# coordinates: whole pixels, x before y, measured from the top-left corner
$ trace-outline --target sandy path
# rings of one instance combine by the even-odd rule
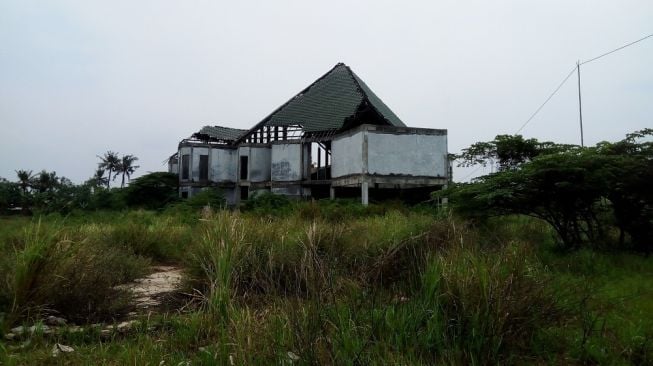
[[[121,288],[130,290],[135,296],[135,304],[137,308],[147,308],[161,305],[161,299],[162,295],[178,290],[180,286],[182,278],[182,269],[174,266],[156,266],[151,268],[154,272],[145,277],[136,280],[132,283],[119,286]]]

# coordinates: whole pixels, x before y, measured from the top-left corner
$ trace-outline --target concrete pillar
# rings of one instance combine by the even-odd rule
[[[335,199],[335,189],[334,187],[330,187],[330,199],[333,200]]]
[[[367,206],[369,202],[369,198],[368,193],[369,186],[368,182],[362,182],[361,187],[361,203],[366,206]]]

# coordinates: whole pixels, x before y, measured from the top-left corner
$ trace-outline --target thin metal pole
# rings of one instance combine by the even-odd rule
[[[583,124],[582,115],[582,111],[581,90],[581,84],[580,69],[580,65],[579,61],[577,61],[577,66],[578,84],[578,88],[579,110],[580,131],[581,143],[581,147],[584,147]]]

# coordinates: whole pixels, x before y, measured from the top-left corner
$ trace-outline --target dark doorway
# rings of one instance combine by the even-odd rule
[[[243,200],[247,200],[249,195],[249,187],[245,186],[241,186],[240,189],[240,199]]]
[[[199,164],[199,179],[202,180],[208,180],[208,155],[200,155]]]
[[[248,157],[246,156],[241,156],[240,159],[240,179],[243,180],[247,180],[248,176]]]
[[[190,157],[188,154],[184,154],[183,156],[182,154],[182,179],[185,180],[189,179],[189,161]]]

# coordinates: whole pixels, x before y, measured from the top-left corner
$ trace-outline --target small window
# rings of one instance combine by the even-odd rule
[[[208,180],[208,155],[200,155],[199,164],[199,179],[202,180]]]
[[[240,199],[243,200],[247,200],[249,196],[249,187],[245,186],[241,186],[243,187],[240,187]]]
[[[189,165],[190,156],[187,154],[183,155],[182,156],[182,179],[184,180],[188,180],[189,178]]]
[[[182,193],[181,191],[181,196],[183,199],[187,199],[188,197],[188,193],[187,191],[183,191]]]

